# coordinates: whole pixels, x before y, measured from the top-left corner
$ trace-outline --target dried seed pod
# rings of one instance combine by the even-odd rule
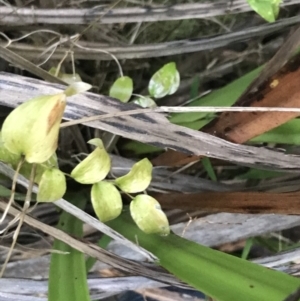
[[[72,170],[71,175],[77,182],[84,184],[93,184],[99,182],[104,179],[107,175],[110,169],[111,165],[111,161],[109,156],[105,149],[101,140],[96,138],[89,141],[88,143],[96,146],[95,150]]]
[[[119,216],[122,210],[122,199],[120,193],[116,187],[111,183],[106,181],[103,181],[93,184],[91,192],[91,199],[94,210],[97,216],[101,222],[106,222],[115,218]]]
[[[116,179],[115,181],[117,186],[123,191],[127,193],[135,193],[143,191],[148,187],[151,181],[152,175],[152,165],[150,161],[146,158],[134,164],[132,168],[129,173],[123,176]]]
[[[139,228],[146,233],[151,234],[169,235],[170,231],[168,220],[165,214],[162,210],[160,205],[157,200],[152,197],[148,195],[143,194],[137,196],[131,201],[130,206],[130,212],[133,219]]]

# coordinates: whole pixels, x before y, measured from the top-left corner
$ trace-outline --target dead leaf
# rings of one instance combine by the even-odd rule
[[[202,192],[198,193],[184,194],[180,193],[158,194],[159,193],[152,194],[159,202],[164,209],[180,209],[194,211],[199,210],[213,212],[246,213],[255,214],[260,213],[293,214],[300,214],[300,192],[286,193],[273,193],[251,192]]]

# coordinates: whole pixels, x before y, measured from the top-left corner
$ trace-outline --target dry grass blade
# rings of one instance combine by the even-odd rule
[[[90,295],[93,300],[98,300],[107,297],[109,294],[114,295],[123,292],[127,290],[133,290],[149,288],[161,287],[166,286],[159,282],[148,279],[143,277],[137,276],[129,276],[127,277],[99,278],[100,277],[95,278],[87,279],[90,291]],[[13,294],[14,300],[22,301],[24,296],[36,296],[37,294],[41,297],[43,301],[47,301],[48,284],[48,280],[21,279],[23,278],[5,278],[0,280],[1,293]]]
[[[12,51],[1,46],[0,47],[0,57],[5,60],[11,63],[15,66],[21,68],[22,70],[24,69],[39,77],[40,77],[50,82],[57,83],[65,85],[65,82],[58,78],[53,76],[39,67],[35,65],[29,61],[18,55]]]
[[[62,231],[50,226],[43,223],[29,216],[24,216],[24,222],[29,225],[51,236],[64,242],[69,245],[75,249],[80,251],[87,255],[97,259],[117,269],[134,274],[140,275],[148,277],[152,279],[158,280],[172,285],[177,285],[183,287],[187,286],[179,281],[173,276],[167,273],[162,271],[158,271],[156,266],[151,267],[150,265],[146,266],[120,257],[109,252],[103,249],[96,245],[89,242],[84,242],[76,239],[67,234]],[[14,208],[10,208],[8,213],[14,216],[21,214],[20,211]],[[0,209],[3,210],[6,208],[6,204],[4,200],[0,200]]]
[[[203,155],[237,163],[247,166],[255,166],[261,168],[286,171],[291,172],[298,172],[300,169],[300,158],[284,154],[266,149],[234,144],[213,136],[169,123],[167,119],[162,115],[157,113],[151,114],[140,114],[132,116],[125,116],[117,117],[101,121],[95,121],[87,123],[88,126],[104,130],[120,136],[154,145],[158,147],[173,149],[191,155]],[[33,79],[5,73],[0,73],[0,88],[2,92],[2,96],[0,104],[5,106],[14,107],[30,98],[44,94],[54,94],[59,92],[64,88],[57,85],[47,83]],[[130,104],[124,104],[108,97],[103,96],[90,93],[74,96],[69,99],[64,118],[70,120],[78,119],[87,116],[116,113],[136,109],[137,106]]]
[[[56,205],[67,212],[75,216],[84,222],[90,225],[96,229],[106,234],[112,238],[122,243],[128,247],[133,249],[138,252],[143,254],[149,261],[153,261],[157,258],[149,252],[134,244],[112,229],[78,208],[65,200],[62,199],[55,202]],[[0,167],[1,173],[13,179],[14,174],[14,170],[5,164],[0,161]],[[25,178],[19,174],[17,182],[24,187],[28,188],[30,182]],[[32,190],[35,193],[39,190],[35,184]]]
[[[251,8],[244,0],[224,1],[208,2],[167,5],[140,7],[121,8],[109,9],[109,14],[107,14],[107,7],[96,7],[88,9],[58,9],[60,8],[52,9],[18,8],[16,7],[1,7],[0,14],[0,24],[6,25],[29,24],[34,24],[38,23],[43,24],[87,24],[100,18],[99,22],[103,24],[124,23],[147,22],[151,22],[173,20],[179,20],[197,18],[206,18],[251,11]],[[283,1],[282,6],[286,6],[298,4],[299,0]]]
[[[92,42],[72,43],[69,45],[57,49],[50,58],[59,60],[69,51],[71,46],[74,46],[73,50],[76,59],[87,60],[112,60],[112,55],[119,59],[149,58],[195,52],[214,49],[226,46],[232,43],[240,42],[261,36],[273,33],[277,31],[282,30],[286,27],[297,24],[300,20],[300,16],[296,16],[287,19],[283,19],[271,24],[265,24],[226,34],[213,37],[189,40],[182,40],[162,43],[138,45],[118,46],[108,46],[101,44]],[[33,46],[22,43],[14,43],[9,46],[10,50],[20,54],[28,59],[35,59],[50,47],[37,46]],[[100,50],[112,54],[110,55],[100,52]],[[0,45],[5,46],[4,43]]]

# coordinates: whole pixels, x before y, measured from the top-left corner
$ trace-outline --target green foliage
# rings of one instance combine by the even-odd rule
[[[133,103],[134,103],[144,108],[152,108],[157,107],[156,103],[155,102],[152,98],[148,97],[146,97],[142,96],[138,98],[133,101]]]
[[[274,143],[285,144],[296,145],[300,145],[300,134],[299,136],[300,128],[300,119],[293,119],[263,134],[252,139],[251,142],[257,142],[262,143],[260,142]]]
[[[115,182],[118,187],[123,191],[127,193],[135,193],[143,191],[148,187],[151,181],[152,175],[152,165],[150,161],[146,158],[134,164],[129,173],[123,176],[116,179]]]
[[[188,104],[188,106],[232,106],[241,95],[244,91],[249,85],[259,74],[263,67],[259,67],[236,80],[222,88],[215,91],[207,95]],[[215,115],[211,113],[203,112],[196,112],[194,113],[177,113],[171,115],[170,122],[180,125],[195,129],[199,129],[214,119]]]
[[[71,175],[76,181],[82,184],[93,184],[98,182],[104,179],[107,175],[110,169],[111,165],[111,161],[109,156],[105,149],[101,140],[96,138],[89,141],[89,143],[96,146],[95,150],[72,170]]]
[[[37,196],[37,201],[40,202],[53,202],[62,198],[66,191],[66,179],[64,173],[59,170],[60,169],[54,168],[50,168],[52,169],[46,169],[43,173],[40,180],[39,185],[39,190]]]
[[[129,216],[124,214],[107,224],[133,242],[138,241],[139,245],[148,250],[158,257],[160,265],[180,279],[206,294],[214,298],[219,301],[264,301],[268,300],[277,301],[281,301],[300,286],[300,280],[284,273],[265,268],[247,261],[209,248],[187,240],[172,233],[168,236],[150,235],[144,233],[135,226]]]
[[[39,96],[21,104],[8,115],[3,124],[2,129],[2,140],[5,146],[10,152],[19,156],[24,155],[27,162],[32,163],[42,163],[48,160],[54,153],[56,149],[61,120],[66,104],[66,96],[63,92],[58,94],[43,96]]]
[[[177,90],[179,86],[180,82],[180,77],[179,73],[176,68],[176,63],[172,62],[165,65],[154,74],[150,80],[148,88],[150,96],[154,97],[155,98],[161,98],[167,96],[165,95],[170,95],[174,94]]]
[[[212,165],[210,159],[206,157],[205,157],[201,159],[201,162],[204,168],[212,181],[217,181],[217,177],[214,170]]]
[[[238,176],[239,179],[260,179],[258,180],[272,178],[284,175],[284,173],[267,170],[261,170],[252,168],[248,171]]]
[[[12,153],[5,147],[3,142],[2,139],[2,135],[0,131],[0,161],[1,161],[14,166],[17,165],[21,158],[21,156],[17,154]]]
[[[75,73],[76,74],[68,74],[60,72],[56,67],[52,67],[49,71],[50,74],[59,78],[63,80],[65,83],[70,84],[74,83],[75,82],[82,82],[82,80],[79,74]]]
[[[136,196],[131,202],[130,205],[130,212],[133,219],[140,229],[146,233],[151,234],[155,233],[163,235],[169,235],[170,231],[168,220],[165,214],[162,210],[160,204],[152,197],[144,194]]]
[[[276,19],[279,13],[280,3],[283,1],[279,0],[247,0],[252,9],[268,22],[274,22]]]
[[[104,181],[110,171],[111,163],[110,158],[101,140],[97,138],[89,141],[96,149],[74,168],[70,175],[78,182],[91,185],[91,201],[95,212],[100,221],[106,222],[121,234],[150,251],[159,258],[159,264],[177,277],[219,301],[264,300],[281,301],[300,285],[299,280],[279,272],[269,270],[246,261],[211,249],[186,240],[171,233],[168,220],[159,203],[152,197],[146,194],[141,194],[134,197],[128,194],[141,192],[147,189],[151,182],[153,166],[146,158],[133,165],[129,173],[112,181]],[[39,184],[38,201],[54,201],[62,197],[66,190],[65,176],[58,168],[55,153],[61,119],[65,107],[66,97],[87,90],[89,85],[82,83],[80,78],[71,78],[72,84],[65,92],[54,95],[37,97],[20,106],[5,120],[0,141],[0,160],[11,164],[15,169],[22,155],[27,159],[20,172],[28,177],[34,163],[38,163],[36,176],[34,181]],[[90,300],[86,279],[86,271],[95,262],[91,259],[85,264],[84,255],[60,241],[55,241],[53,249],[62,251],[66,254],[52,253],[49,280],[49,301]],[[234,82],[202,98],[193,101],[189,106],[230,106],[235,102],[262,69],[257,68]],[[179,86],[180,77],[174,62],[165,65],[152,76],[148,88],[151,97],[160,98],[175,93]],[[300,144],[298,136],[300,125],[299,119],[295,119],[271,131],[253,139],[251,143],[266,142]],[[210,113],[182,113],[171,115],[171,122],[196,129],[202,128],[216,116]],[[115,81],[110,90],[109,95],[123,102],[129,101],[133,91],[133,83],[130,77],[122,76]],[[248,1],[257,12],[270,22],[277,17],[280,1]],[[82,222],[67,213],[63,212],[60,219],[59,228],[73,235],[82,236]],[[278,174],[251,169],[239,178],[247,179],[261,179],[275,176]],[[129,207],[131,216],[120,216],[123,207],[121,192],[126,193],[132,200]],[[138,98],[134,102],[143,107],[157,106],[153,99],[147,96]],[[210,178],[216,182],[217,178],[209,159],[204,158],[202,163]],[[82,209],[85,205],[85,200],[71,196]],[[249,241],[243,253],[245,259],[253,242]],[[104,237],[100,244],[107,245],[110,239]],[[7,191],[0,186],[0,194],[7,195]],[[192,94],[197,92],[195,81]],[[24,135],[24,131],[29,132],[29,136]],[[49,128],[49,117],[52,123]]]
[[[135,153],[137,155],[144,155],[149,153],[153,153],[162,151],[162,149],[154,146],[136,141],[131,141],[127,143],[121,148],[124,150],[131,151]]]
[[[64,243],[58,240],[54,241],[53,249],[63,253],[53,252],[51,256],[49,276],[48,301],[90,301],[89,290],[87,283],[85,259],[84,254]],[[58,229],[77,237],[82,237],[83,233],[83,227],[82,222],[75,217],[66,212],[62,212],[58,225]],[[72,199],[78,207],[82,209],[85,207],[86,201],[80,196],[69,195],[71,201]]]
[[[91,199],[94,211],[101,222],[106,222],[119,216],[122,210],[122,199],[120,193],[117,189],[111,182],[102,181],[97,183],[93,184],[91,192]]]
[[[133,82],[131,78],[127,76],[122,76],[124,77],[119,77],[113,84],[110,89],[109,94],[109,96],[117,99],[124,103],[127,103],[131,97],[132,96],[133,88]]]
[[[106,249],[108,245],[112,240],[109,236],[105,235],[104,234],[98,242],[98,246],[102,248],[102,249]],[[86,271],[88,272],[93,266],[95,264],[97,260],[95,258],[89,257],[86,261]]]

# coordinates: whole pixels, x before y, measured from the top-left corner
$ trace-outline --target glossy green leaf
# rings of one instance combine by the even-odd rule
[[[259,67],[236,80],[222,88],[216,90],[211,93],[188,104],[188,106],[232,106],[236,101],[242,94],[249,85],[259,74],[263,67]],[[191,113],[177,113],[171,115],[170,122],[177,124],[186,126],[195,129],[199,129],[208,123],[215,118],[215,114],[204,112],[195,112]],[[196,124],[196,126],[193,125]]]
[[[274,22],[278,16],[281,0],[247,0],[252,9],[268,22]]]
[[[131,97],[132,96],[133,88],[133,82],[131,78],[127,76],[122,76],[124,77],[119,77],[113,84],[110,89],[109,94],[109,96],[117,99],[124,103],[127,103]]]
[[[64,173],[59,170],[60,169],[53,168],[52,169],[48,169],[44,171],[39,182],[39,189],[37,195],[37,201],[40,202],[53,202],[62,198],[66,191],[66,179]]]
[[[176,63],[172,62],[165,65],[159,70],[154,74],[150,80],[148,88],[149,92],[150,95],[155,98],[161,98],[167,95],[171,95],[175,93],[177,90],[179,86],[180,82],[180,77],[179,73],[176,68]]]
[[[77,182],[84,184],[93,184],[99,182],[105,178],[109,172],[111,165],[111,161],[109,156],[105,149],[101,140],[96,138],[89,141],[89,143],[96,146],[95,150],[72,170],[71,175]]]
[[[122,210],[122,199],[120,193],[116,187],[112,183],[103,181],[93,184],[91,192],[91,197],[92,205],[97,216],[101,222],[106,222],[115,218],[119,216]]]
[[[144,232],[150,234],[154,234],[154,233],[162,235],[168,235],[170,232],[169,223],[167,218],[165,214],[162,210],[160,205],[158,201],[152,197],[144,194],[136,196],[131,202],[130,205],[130,212],[133,219],[139,228]]]
[[[123,191],[127,193],[135,193],[143,191],[149,186],[152,178],[152,165],[150,161],[146,158],[134,164],[132,168],[129,173],[123,176],[116,179],[115,182],[118,187]]]
[[[132,241],[151,252],[158,257],[160,265],[180,279],[218,301],[264,301],[268,300],[277,301],[283,301],[286,297],[300,286],[300,280],[281,272],[266,268],[236,257],[209,248],[187,240],[172,233],[168,236],[150,235],[145,234],[135,226],[129,216],[123,214],[118,218],[108,223],[108,225]]]
[[[157,106],[155,102],[152,98],[148,97],[140,97],[138,98],[134,100],[133,99],[133,103],[134,103],[144,108],[153,108],[157,107]]]

